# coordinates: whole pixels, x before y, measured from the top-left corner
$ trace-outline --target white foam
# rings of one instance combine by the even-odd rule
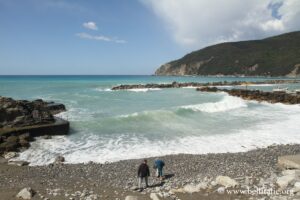
[[[248,86],[262,87],[268,87],[273,86],[278,84],[249,84]],[[245,86],[244,84],[243,86]]]
[[[119,117],[122,118],[135,117],[139,115],[139,113],[135,112],[131,114],[120,115]]]
[[[54,137],[50,140],[39,139],[32,143],[31,147],[20,155],[16,160],[27,160],[33,165],[42,165],[51,163],[57,155],[63,155],[68,163],[79,163],[92,161],[101,163],[110,162],[127,159],[133,159],[182,153],[195,154],[213,153],[240,152],[246,151],[260,147],[265,147],[274,144],[281,144],[300,143],[299,124],[299,108],[297,113],[291,110],[290,115],[285,120],[277,121],[273,123],[262,123],[252,127],[227,134],[221,134],[204,136],[185,136],[172,138],[165,140],[156,140],[154,141],[138,135],[125,135],[113,136],[109,138],[94,135],[92,136],[84,136],[75,141],[71,140],[67,137],[62,136]]]
[[[246,101],[240,98],[227,95],[225,96],[224,96],[222,100],[218,102],[214,103],[207,103],[191,105],[181,106],[180,108],[194,111],[198,111],[211,113],[218,112],[222,112],[230,110],[235,109],[246,107],[247,107],[247,105]]]
[[[127,91],[136,92],[142,92],[155,91],[162,90],[159,88],[138,88],[134,89],[127,89]]]
[[[225,88],[232,88],[234,86],[230,85],[221,85],[219,86],[209,86],[212,87]]]
[[[187,87],[183,87],[181,88],[188,89],[194,89],[199,87],[193,86],[185,86]]]
[[[94,90],[101,92],[109,92],[114,91],[110,88],[97,88]]]
[[[81,108],[79,108],[71,107],[67,109],[67,111],[59,113],[54,116],[59,117],[66,120],[71,121],[88,121],[93,120],[93,114],[95,114],[95,112],[92,112],[87,109]]]
[[[17,160],[25,160],[31,162],[31,165],[43,165],[51,163],[59,155],[63,155],[68,163],[79,163],[92,161],[101,163],[110,162],[127,159],[133,159],[183,153],[194,154],[236,152],[241,152],[260,147],[265,147],[274,144],[281,144],[300,143],[300,133],[299,135],[300,126],[299,122],[300,116],[300,106],[296,105],[272,104],[264,102],[259,104],[255,109],[248,110],[242,113],[251,113],[248,117],[263,116],[261,119],[268,119],[267,121],[261,120],[254,124],[251,123],[243,128],[233,129],[230,132],[225,130],[212,135],[201,135],[201,129],[198,135],[188,136],[182,135],[178,137],[171,134],[166,137],[159,138],[153,140],[142,134],[125,133],[106,136],[93,134],[87,131],[76,136],[57,136],[50,140],[38,139],[32,143],[29,149],[21,153]],[[232,104],[240,104],[245,107],[246,102],[240,99],[243,103],[239,102],[237,97],[226,96],[220,102],[201,104],[200,108],[210,112],[225,109],[221,106],[228,105],[224,108],[233,108]],[[190,132],[188,128],[192,128],[187,123],[186,133]],[[170,125],[175,126],[178,124],[170,123]],[[139,115],[134,113],[129,116]],[[222,104],[216,107],[215,104]],[[240,112],[234,112],[236,115]]]

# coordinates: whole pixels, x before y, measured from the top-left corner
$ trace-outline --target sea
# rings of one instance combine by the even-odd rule
[[[138,89],[119,91],[112,91],[111,87],[123,84],[169,83],[174,81],[181,82],[250,81],[260,81],[285,78],[245,77],[205,77],[199,76],[195,77],[135,76],[0,76],[0,96],[31,100],[40,99],[62,103],[66,106],[67,111],[56,115],[70,121],[70,134],[65,136],[56,136],[51,139],[38,138],[32,143],[30,148],[21,153],[17,160],[24,160],[29,161],[31,165],[43,165],[51,163],[59,155],[64,156],[67,163],[86,163],[90,161],[101,163],[111,162],[128,159],[141,159],[147,157],[156,157],[173,154],[198,154],[236,152],[242,152],[275,144],[285,144],[300,143],[300,105],[285,105],[280,103],[272,104],[264,102],[250,101],[228,95],[222,92],[215,93],[197,92],[194,88],[146,89]],[[291,89],[300,89],[300,84],[283,84],[279,85],[264,84],[248,86],[248,89],[257,89],[269,91],[277,87],[287,87]],[[222,86],[228,88],[232,86]]]

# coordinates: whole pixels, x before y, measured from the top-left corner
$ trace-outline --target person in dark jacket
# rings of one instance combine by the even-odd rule
[[[148,177],[150,176],[150,172],[149,168],[147,164],[147,160],[144,160],[142,164],[139,166],[138,171],[139,184],[139,188],[142,189],[142,182],[144,178],[146,186],[146,187],[150,186],[148,184]]]
[[[158,159],[155,159],[154,164],[154,168],[157,169],[157,177],[161,179],[163,179],[164,175],[163,177],[163,168],[165,165],[165,164],[162,160]]]

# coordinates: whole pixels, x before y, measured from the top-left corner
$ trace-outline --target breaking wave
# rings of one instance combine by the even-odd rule
[[[213,103],[207,103],[191,105],[182,106],[180,107],[181,109],[190,110],[196,112],[198,111],[203,112],[213,113],[216,112],[222,112],[235,109],[247,107],[247,103],[243,99],[236,97],[228,96],[224,96],[224,97],[221,101]]]
[[[142,92],[155,91],[162,90],[159,88],[138,88],[134,89],[128,89],[125,91],[138,92]]]

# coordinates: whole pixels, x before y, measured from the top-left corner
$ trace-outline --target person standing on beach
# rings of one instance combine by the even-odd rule
[[[148,177],[150,176],[150,172],[149,168],[147,164],[147,160],[145,159],[141,165],[139,166],[138,171],[138,177],[139,179],[138,184],[140,191],[142,188],[142,184],[144,178],[146,186],[147,187],[149,187],[148,182]]]
[[[163,175],[163,167],[165,166],[165,162],[164,164],[163,160],[159,159],[155,159],[154,164],[154,168],[157,169],[157,177],[161,179],[162,180],[164,176]]]

